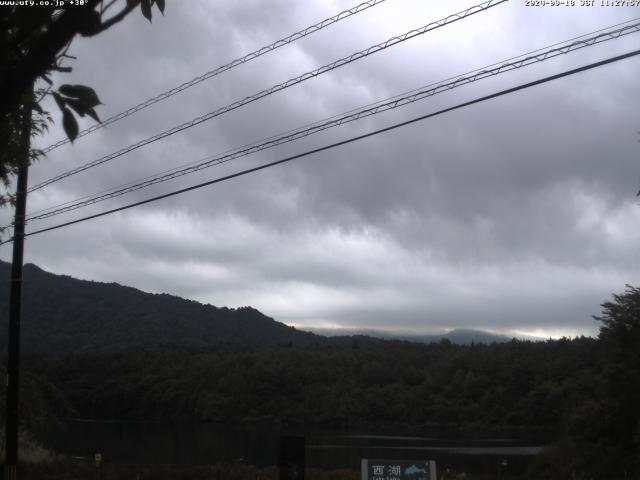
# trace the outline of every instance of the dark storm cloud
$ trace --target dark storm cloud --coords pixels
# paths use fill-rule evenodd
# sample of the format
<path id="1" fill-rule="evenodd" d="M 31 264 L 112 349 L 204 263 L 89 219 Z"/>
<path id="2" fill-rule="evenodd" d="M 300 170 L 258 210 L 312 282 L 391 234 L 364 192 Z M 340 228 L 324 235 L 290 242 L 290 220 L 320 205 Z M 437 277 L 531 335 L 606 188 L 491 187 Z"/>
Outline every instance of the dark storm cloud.
<path id="1" fill-rule="evenodd" d="M 555 335 L 593 332 L 598 304 L 627 283 L 637 283 L 640 214 L 633 197 L 638 187 L 638 137 L 640 101 L 634 91 L 640 62 L 632 60 L 445 115 L 412 126 L 199 191 L 29 239 L 27 258 L 53 271 L 181 295 L 219 305 L 253 305 L 280 320 L 299 325 L 341 326 L 421 331 L 462 326 Z M 32 194 L 31 210 L 66 201 L 216 153 L 510 57 L 632 17 L 629 9 L 529 9 L 514 1 L 269 97 Z M 312 7 L 282 0 L 277 2 L 242 2 L 238 5 L 189 2 L 189 7 L 170 8 L 150 25 L 138 14 L 97 39 L 76 42 L 73 82 L 94 85 L 105 104 L 103 118 L 349 6 L 348 2 L 323 3 Z M 368 46 L 470 6 L 462 1 L 437 3 L 391 1 L 207 82 L 54 152 L 32 169 L 32 184 Z M 632 36 L 523 70 L 470 85 L 402 109 L 336 129 L 94 207 L 87 214 L 330 143 L 634 48 L 637 38 Z M 44 144 L 60 137 L 56 127 Z"/>

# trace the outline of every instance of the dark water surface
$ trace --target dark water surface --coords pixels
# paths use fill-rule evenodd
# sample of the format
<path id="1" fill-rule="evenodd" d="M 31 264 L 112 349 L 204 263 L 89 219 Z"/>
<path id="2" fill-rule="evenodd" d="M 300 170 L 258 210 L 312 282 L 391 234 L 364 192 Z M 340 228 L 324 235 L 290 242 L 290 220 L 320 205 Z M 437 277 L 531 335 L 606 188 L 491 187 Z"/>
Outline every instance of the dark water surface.
<path id="1" fill-rule="evenodd" d="M 241 462 L 259 466 L 278 465 L 280 435 L 301 435 L 306 437 L 307 465 L 324 469 L 349 468 L 360 469 L 360 458 L 383 459 L 435 459 L 440 468 L 451 467 L 479 473 L 495 473 L 507 469 L 512 473 L 523 472 L 549 437 L 520 433 L 484 434 L 480 432 L 460 432 L 438 430 L 407 434 L 400 432 L 361 432 L 287 427 L 266 423 L 233 424 L 213 423 L 113 423 L 86 421 L 70 421 L 63 431 L 38 435 L 39 439 L 55 452 L 74 457 L 92 457 L 98 452 L 102 454 L 104 462 L 137 465 L 157 464 L 186 465 L 204 465 L 219 462 Z"/>

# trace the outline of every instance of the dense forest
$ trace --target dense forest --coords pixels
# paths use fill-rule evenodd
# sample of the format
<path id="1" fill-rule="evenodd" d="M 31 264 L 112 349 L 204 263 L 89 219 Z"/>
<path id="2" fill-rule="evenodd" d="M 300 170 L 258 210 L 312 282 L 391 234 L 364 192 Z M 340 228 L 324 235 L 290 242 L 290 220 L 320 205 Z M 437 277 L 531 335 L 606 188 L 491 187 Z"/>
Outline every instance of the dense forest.
<path id="1" fill-rule="evenodd" d="M 177 418 L 203 420 L 232 420 L 268 417 L 290 423 L 325 423 L 335 425 L 389 423 L 418 427 L 427 424 L 546 427 L 553 428 L 583 397 L 593 397 L 593 379 L 598 373 L 593 359 L 599 355 L 597 342 L 591 338 L 534 343 L 515 341 L 506 344 L 461 346 L 446 341 L 429 345 L 392 341 L 370 343 L 363 339 L 354 339 L 352 346 L 330 346 L 298 347 L 275 346 L 247 347 L 234 345 L 205 347 L 165 346 L 130 349 L 115 353 L 91 354 L 37 355 L 25 358 L 24 366 L 35 376 L 57 386 L 78 415 L 87 418 L 142 420 Z"/>
<path id="2" fill-rule="evenodd" d="M 23 356 L 22 397 L 23 427 L 32 430 L 55 427 L 64 418 L 87 418 L 109 420 L 271 421 L 299 425 L 416 429 L 443 427 L 496 429 L 513 428 L 551 432 L 557 440 L 535 462 L 530 478 L 640 478 L 640 290 L 631 287 L 602 306 L 600 337 L 551 340 L 540 342 L 514 340 L 502 343 L 458 345 L 446 340 L 428 344 L 354 336 L 335 341 L 284 326 L 253 309 L 222 309 L 165 295 L 153 295 L 113 284 L 97 284 L 51 275 L 31 265 L 29 289 L 39 294 L 30 302 L 35 325 L 25 326 L 39 345 Z M 90 313 L 122 308 L 111 325 L 107 314 Z M 44 306 L 62 294 L 61 309 Z M 183 336 L 174 333 L 176 325 L 186 328 Z M 220 331 L 231 332 L 228 336 L 211 340 Z M 88 329 L 103 324 L 90 335 Z"/>
<path id="3" fill-rule="evenodd" d="M 560 440 L 535 465 L 542 473 L 537 478 L 570 478 L 571 472 L 584 470 L 601 473 L 593 478 L 617 478 L 610 475 L 624 466 L 630 471 L 637 471 L 637 434 L 639 422 L 637 402 L 638 377 L 611 358 L 603 339 L 578 338 L 534 343 L 519 341 L 488 345 L 454 345 L 447 341 L 428 345 L 404 342 L 354 340 L 351 346 L 238 346 L 189 347 L 169 345 L 98 354 L 30 355 L 23 362 L 29 378 L 25 404 L 26 421 L 35 428 L 57 416 L 74 416 L 105 419 L 166 420 L 176 419 L 250 421 L 261 419 L 291 423 L 374 427 L 397 426 L 416 429 L 437 426 L 544 429 L 553 431 Z M 618 389 L 626 389 L 628 396 L 619 396 Z"/>
<path id="4" fill-rule="evenodd" d="M 517 341 L 488 345 L 455 345 L 447 341 L 427 345 L 398 341 L 368 342 L 364 338 L 342 346 L 319 345 L 310 347 L 217 345 L 211 347 L 161 346 L 107 353 L 51 354 L 28 355 L 23 362 L 28 372 L 24 405 L 25 423 L 35 429 L 65 416 L 102 419 L 232 421 L 272 420 L 292 424 L 381 428 L 393 426 L 419 430 L 425 427 L 444 426 L 463 428 L 518 428 L 551 431 L 560 440 L 535 464 L 542 478 L 570 478 L 571 472 L 585 470 L 602 473 L 593 478 L 617 478 L 609 474 L 625 466 L 628 471 L 637 471 L 638 424 L 637 393 L 639 382 L 628 369 L 621 377 L 622 364 L 613 362 L 603 340 L 582 338 L 536 342 Z M 618 389 L 628 390 L 628 396 L 619 396 Z M 605 447 L 607 455 L 594 455 Z"/>

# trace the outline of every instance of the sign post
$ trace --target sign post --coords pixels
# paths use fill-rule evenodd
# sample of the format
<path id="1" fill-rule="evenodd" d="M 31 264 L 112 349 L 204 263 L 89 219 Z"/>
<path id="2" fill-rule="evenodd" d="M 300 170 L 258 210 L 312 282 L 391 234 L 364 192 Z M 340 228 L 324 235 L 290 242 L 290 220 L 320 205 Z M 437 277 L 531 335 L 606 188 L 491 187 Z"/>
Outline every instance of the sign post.
<path id="1" fill-rule="evenodd" d="M 391 460 L 361 459 L 361 480 L 437 480 L 436 473 L 436 463 L 432 460 Z"/>

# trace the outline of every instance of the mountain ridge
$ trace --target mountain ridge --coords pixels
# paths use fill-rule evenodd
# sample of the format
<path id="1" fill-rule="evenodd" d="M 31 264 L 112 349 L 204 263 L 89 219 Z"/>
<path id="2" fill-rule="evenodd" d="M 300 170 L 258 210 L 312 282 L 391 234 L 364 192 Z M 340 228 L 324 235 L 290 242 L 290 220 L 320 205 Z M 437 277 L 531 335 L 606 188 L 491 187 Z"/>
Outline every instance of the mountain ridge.
<path id="1" fill-rule="evenodd" d="M 442 335 L 406 335 L 366 330 L 339 330 L 339 335 L 300 330 L 277 321 L 252 307 L 226 308 L 206 304 L 165 293 L 151 293 L 117 283 L 96 282 L 48 272 L 36 265 L 27 262 L 24 267 L 22 342 L 24 353 L 103 352 L 133 347 L 168 344 L 202 346 L 224 343 L 252 345 L 309 345 L 320 344 L 339 345 L 361 343 L 379 343 L 387 340 L 431 343 L 445 340 L 459 344 L 507 342 L 511 337 L 475 330 L 454 330 Z M 0 319 L 0 353 L 6 353 L 10 264 L 0 260 L 0 311 L 5 313 Z"/>
<path id="2" fill-rule="evenodd" d="M 455 344 L 466 345 L 473 343 L 486 343 L 484 344 L 509 342 L 515 338 L 519 340 L 540 341 L 546 340 L 539 337 L 520 335 L 499 334 L 479 329 L 467 328 L 455 328 L 444 332 L 424 333 L 401 333 L 385 330 L 364 329 L 350 328 L 310 328 L 307 330 L 316 334 L 333 338 L 357 335 L 388 340 L 410 341 L 420 343 L 432 343 L 447 340 Z"/>
<path id="3" fill-rule="evenodd" d="M 165 293 L 157 294 L 118 284 L 81 280 L 69 276 L 50 273 L 33 264 L 24 264 L 22 339 L 24 352 L 110 351 L 128 347 L 163 344 L 204 345 L 219 343 L 264 344 L 312 344 L 322 338 L 310 332 L 300 331 L 281 323 L 251 307 L 242 307 L 235 309 L 204 304 Z M 0 352 L 6 351 L 6 342 L 10 264 L 0 261 L 0 311 L 5 312 L 0 329 Z"/>

